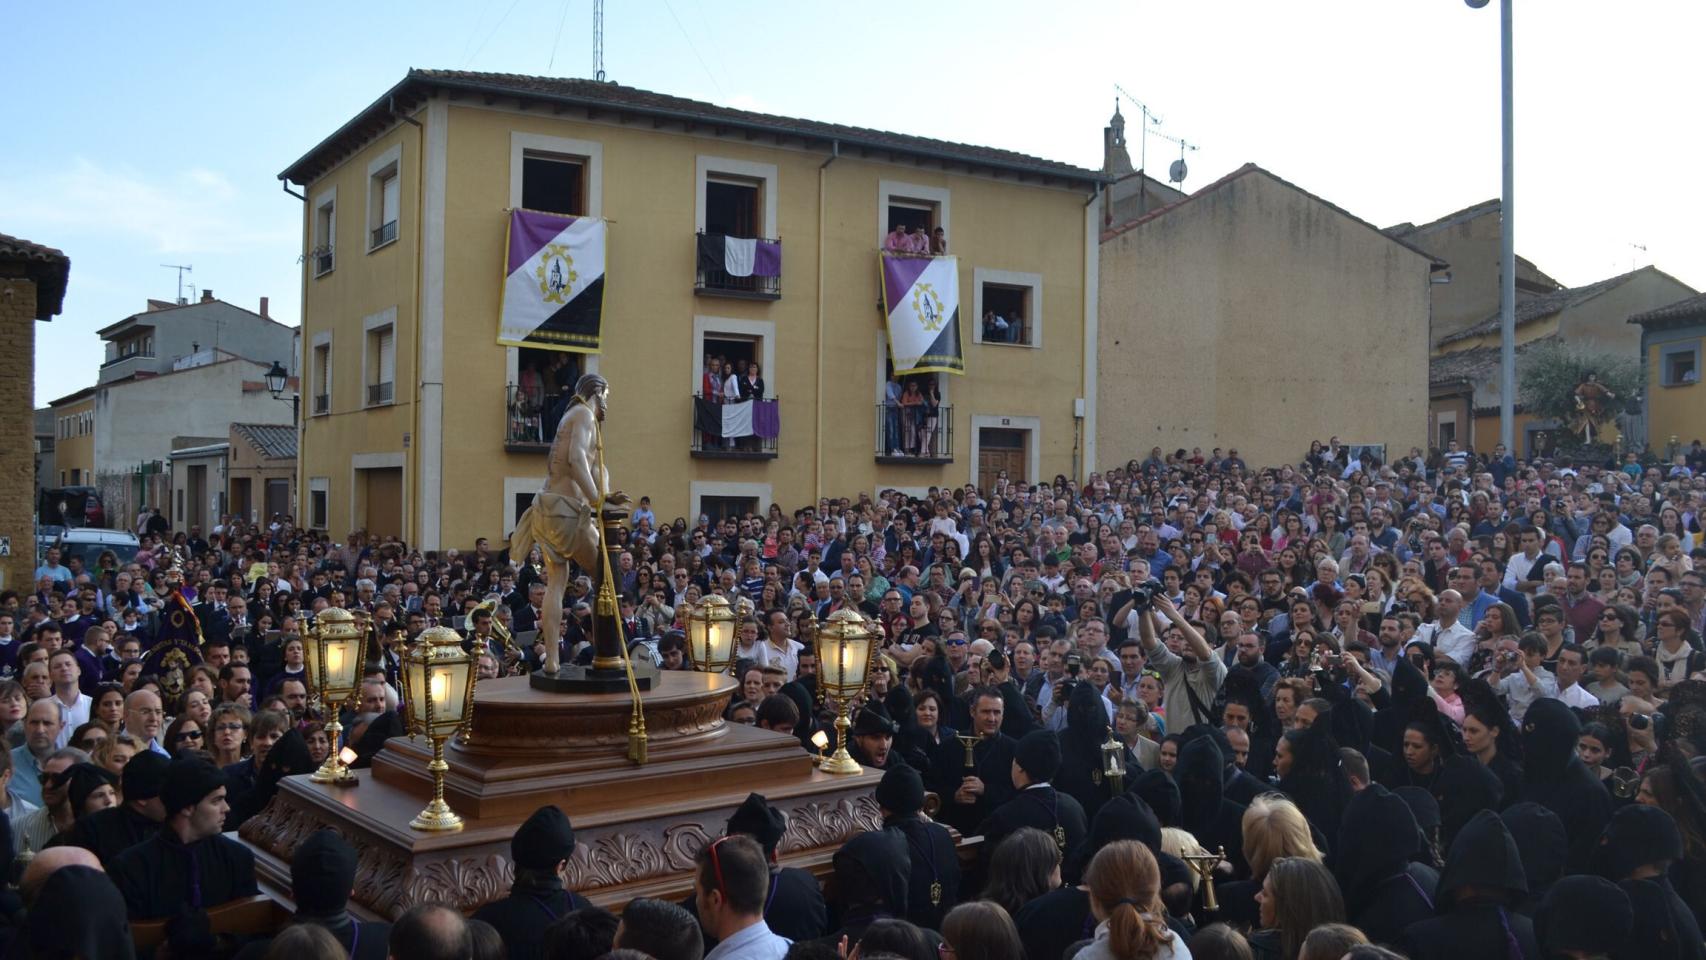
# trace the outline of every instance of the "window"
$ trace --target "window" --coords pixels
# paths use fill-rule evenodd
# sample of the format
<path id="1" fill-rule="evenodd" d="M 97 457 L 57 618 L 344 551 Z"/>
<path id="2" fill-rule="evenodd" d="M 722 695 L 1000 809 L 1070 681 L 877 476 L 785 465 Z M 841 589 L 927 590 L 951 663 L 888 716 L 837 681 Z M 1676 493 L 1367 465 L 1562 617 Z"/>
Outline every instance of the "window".
<path id="1" fill-rule="evenodd" d="M 395 351 L 394 324 L 386 323 L 367 330 L 367 348 L 366 403 L 370 406 L 393 403 L 395 371 Z"/>
<path id="2" fill-rule="evenodd" d="M 311 397 L 311 414 L 317 416 L 329 414 L 332 378 L 331 371 L 331 332 L 327 331 L 316 336 L 312 347 L 310 373 Z"/>
<path id="3" fill-rule="evenodd" d="M 314 227 L 309 255 L 313 274 L 316 278 L 330 273 L 334 267 L 336 212 L 335 189 L 317 200 L 314 209 Z"/>
<path id="4" fill-rule="evenodd" d="M 376 249 L 397 239 L 400 196 L 398 174 L 394 170 L 380 179 L 376 190 L 378 206 L 378 226 L 372 229 L 370 249 Z"/>
<path id="5" fill-rule="evenodd" d="M 1040 274 L 983 268 L 974 269 L 973 284 L 974 342 L 984 344 L 1040 347 L 1042 343 L 1042 282 Z"/>
<path id="6" fill-rule="evenodd" d="M 1700 381 L 1700 356 L 1699 341 L 1662 347 L 1661 362 L 1662 385 L 1667 387 L 1693 384 Z"/>
<path id="7" fill-rule="evenodd" d="M 309 496 L 309 524 L 312 529 L 325 530 L 328 526 L 329 486 L 329 478 L 323 477 L 309 478 L 310 489 Z"/>
<path id="8" fill-rule="evenodd" d="M 527 209 L 576 216 L 586 215 L 586 158 L 553 154 L 528 150 L 522 154 L 522 175 L 521 206 Z"/>
<path id="9" fill-rule="evenodd" d="M 705 186 L 705 233 L 740 238 L 753 238 L 758 236 L 758 227 L 761 222 L 760 186 L 758 182 L 742 179 L 718 177 L 708 180 Z"/>

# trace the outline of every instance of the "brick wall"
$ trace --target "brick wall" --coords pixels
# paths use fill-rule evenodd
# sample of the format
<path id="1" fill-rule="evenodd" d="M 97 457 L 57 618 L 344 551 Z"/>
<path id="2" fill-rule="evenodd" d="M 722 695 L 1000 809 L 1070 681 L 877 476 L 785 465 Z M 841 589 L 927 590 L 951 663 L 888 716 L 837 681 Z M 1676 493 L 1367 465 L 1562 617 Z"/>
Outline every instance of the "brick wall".
<path id="1" fill-rule="evenodd" d="M 35 468 L 33 422 L 33 378 L 36 300 L 36 284 L 21 277 L 0 278 L 0 343 L 6 343 L 6 350 L 0 350 L 0 537 L 10 538 L 11 557 L 0 557 L 0 588 L 27 591 L 34 569 L 34 526 Z"/>

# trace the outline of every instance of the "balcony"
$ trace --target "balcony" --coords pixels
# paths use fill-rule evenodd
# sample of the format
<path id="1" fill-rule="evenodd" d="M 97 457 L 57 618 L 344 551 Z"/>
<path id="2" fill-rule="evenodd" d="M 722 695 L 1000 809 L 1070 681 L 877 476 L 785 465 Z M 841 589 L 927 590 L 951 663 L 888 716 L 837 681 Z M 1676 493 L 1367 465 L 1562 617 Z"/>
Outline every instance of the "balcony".
<path id="1" fill-rule="evenodd" d="M 312 414 L 317 416 L 329 414 L 330 400 L 329 393 L 321 393 L 312 396 Z"/>
<path id="2" fill-rule="evenodd" d="M 132 360 L 152 360 L 156 358 L 156 354 L 152 350 L 129 353 L 106 360 L 102 364 L 103 368 L 114 366 Z"/>
<path id="3" fill-rule="evenodd" d="M 879 403 L 874 410 L 877 442 L 875 457 L 878 463 L 905 465 L 941 465 L 953 462 L 952 444 L 953 412 L 951 405 L 941 405 L 931 412 L 922 406 L 891 406 Z"/>
<path id="4" fill-rule="evenodd" d="M 780 298 L 781 260 L 781 244 L 779 240 L 725 237 L 721 235 L 698 233 L 696 237 L 697 268 L 695 286 L 695 295 L 757 300 L 776 300 Z"/>
<path id="5" fill-rule="evenodd" d="M 368 384 L 366 390 L 366 406 L 373 406 L 389 404 L 393 402 L 394 390 L 394 382 L 388 381 Z"/>
<path id="6" fill-rule="evenodd" d="M 695 395 L 690 397 L 693 426 L 690 452 L 693 457 L 701 459 L 767 460 L 778 457 L 779 417 L 779 401 L 776 397 L 725 404 L 709 401 Z"/>
<path id="7" fill-rule="evenodd" d="M 506 388 L 505 407 L 506 411 L 505 448 L 507 452 L 546 452 L 554 438 L 555 428 L 560 415 L 557 408 L 562 395 L 511 385 Z"/>
<path id="8" fill-rule="evenodd" d="M 329 274 L 334 268 L 334 259 L 333 252 L 329 249 L 313 253 L 311 258 L 314 266 L 314 274 L 316 278 Z"/>
<path id="9" fill-rule="evenodd" d="M 396 240 L 398 232 L 398 223 L 395 219 L 371 230 L 370 251 Z"/>

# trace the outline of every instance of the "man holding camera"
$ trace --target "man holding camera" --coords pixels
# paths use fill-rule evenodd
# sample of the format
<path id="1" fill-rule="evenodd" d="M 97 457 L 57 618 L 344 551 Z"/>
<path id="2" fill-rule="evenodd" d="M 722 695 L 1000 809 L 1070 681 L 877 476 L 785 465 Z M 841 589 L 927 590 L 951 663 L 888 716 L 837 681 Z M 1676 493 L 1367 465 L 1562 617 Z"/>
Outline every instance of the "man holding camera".
<path id="1" fill-rule="evenodd" d="M 1194 724 L 1215 722 L 1212 705 L 1227 674 L 1226 662 L 1215 656 L 1200 632 L 1185 619 L 1171 600 L 1157 592 L 1152 599 L 1152 608 L 1139 612 L 1140 641 L 1144 648 L 1150 667 L 1160 673 L 1165 691 L 1163 700 L 1168 730 L 1182 730 Z M 1156 615 L 1168 621 L 1166 643 L 1157 642 Z"/>

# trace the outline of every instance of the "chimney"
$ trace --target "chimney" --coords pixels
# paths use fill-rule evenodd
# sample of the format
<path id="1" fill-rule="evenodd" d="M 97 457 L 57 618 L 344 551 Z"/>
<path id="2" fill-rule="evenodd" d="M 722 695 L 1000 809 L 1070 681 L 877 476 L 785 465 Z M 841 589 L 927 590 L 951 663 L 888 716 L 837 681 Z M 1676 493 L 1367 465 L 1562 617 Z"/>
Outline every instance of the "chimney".
<path id="1" fill-rule="evenodd" d="M 270 318 L 269 313 L 269 298 L 263 295 L 259 300 L 259 314 L 264 318 Z"/>
<path id="2" fill-rule="evenodd" d="M 204 288 L 201 292 L 201 303 L 211 302 L 215 299 L 212 290 L 209 288 Z"/>

